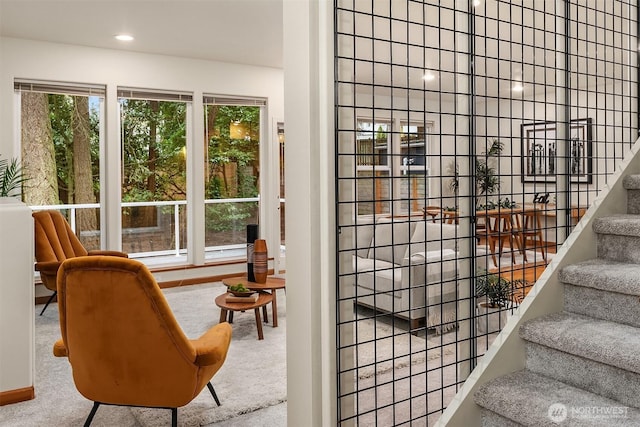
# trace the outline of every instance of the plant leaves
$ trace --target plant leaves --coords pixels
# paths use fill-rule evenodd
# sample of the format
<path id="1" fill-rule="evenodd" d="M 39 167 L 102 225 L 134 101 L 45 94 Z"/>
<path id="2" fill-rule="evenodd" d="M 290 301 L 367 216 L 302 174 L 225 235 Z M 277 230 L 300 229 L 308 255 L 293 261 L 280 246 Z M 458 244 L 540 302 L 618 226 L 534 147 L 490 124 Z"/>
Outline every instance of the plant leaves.
<path id="1" fill-rule="evenodd" d="M 16 158 L 12 158 L 10 162 L 6 159 L 0 159 L 0 197 L 7 197 L 15 195 L 13 193 L 20 190 L 23 183 L 27 181 Z"/>

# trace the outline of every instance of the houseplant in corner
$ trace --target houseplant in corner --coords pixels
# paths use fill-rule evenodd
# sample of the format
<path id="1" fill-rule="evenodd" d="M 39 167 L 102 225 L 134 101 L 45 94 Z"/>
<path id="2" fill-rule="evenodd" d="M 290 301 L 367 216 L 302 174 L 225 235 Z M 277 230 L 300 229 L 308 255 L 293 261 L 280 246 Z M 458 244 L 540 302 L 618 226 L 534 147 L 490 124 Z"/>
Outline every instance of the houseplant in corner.
<path id="1" fill-rule="evenodd" d="M 506 322 L 507 310 L 512 301 L 511 297 L 513 293 L 513 283 L 502 277 L 497 274 L 483 272 L 476 277 L 477 319 L 478 333 L 491 333 L 500 331 Z"/>
<path id="2" fill-rule="evenodd" d="M 490 143 L 489 148 L 481 155 L 475 157 L 475 163 L 476 196 L 489 196 L 500 190 L 501 184 L 499 174 L 495 167 L 495 159 L 500 156 L 504 148 L 504 143 L 497 139 L 493 139 Z M 458 194 L 459 179 L 458 165 L 454 163 L 449 166 L 449 171 L 453 176 L 449 184 L 450 189 L 454 195 Z"/>

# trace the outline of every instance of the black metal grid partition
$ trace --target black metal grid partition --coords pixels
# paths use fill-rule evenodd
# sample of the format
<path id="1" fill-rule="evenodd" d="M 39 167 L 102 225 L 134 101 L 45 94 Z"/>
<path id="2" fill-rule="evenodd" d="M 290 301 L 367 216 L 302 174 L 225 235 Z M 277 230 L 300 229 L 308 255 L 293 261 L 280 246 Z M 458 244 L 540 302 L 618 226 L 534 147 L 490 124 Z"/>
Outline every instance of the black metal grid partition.
<path id="1" fill-rule="evenodd" d="M 335 0 L 335 62 L 337 270 L 337 311 L 338 425 L 433 425 L 519 303 L 638 137 L 638 8 L 635 0 L 512 1 L 482 0 Z"/>

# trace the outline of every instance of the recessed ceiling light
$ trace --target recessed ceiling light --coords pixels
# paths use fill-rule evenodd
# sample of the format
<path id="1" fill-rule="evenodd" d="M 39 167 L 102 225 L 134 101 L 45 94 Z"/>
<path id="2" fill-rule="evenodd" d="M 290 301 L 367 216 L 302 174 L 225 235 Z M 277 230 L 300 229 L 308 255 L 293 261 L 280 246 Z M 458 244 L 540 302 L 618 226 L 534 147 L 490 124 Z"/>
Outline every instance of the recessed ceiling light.
<path id="1" fill-rule="evenodd" d="M 517 84 L 516 82 L 512 88 L 512 90 L 515 92 L 523 92 L 524 88 L 522 84 L 518 82 Z"/>
<path id="2" fill-rule="evenodd" d="M 122 41 L 133 41 L 134 39 L 134 37 L 130 35 L 126 34 L 119 34 L 114 36 L 117 40 Z"/>
<path id="3" fill-rule="evenodd" d="M 472 3 L 473 7 L 477 7 L 480 6 L 481 2 L 481 0 L 473 0 Z"/>
<path id="4" fill-rule="evenodd" d="M 435 75 L 434 74 L 430 72 L 426 72 L 423 76 L 423 80 L 428 81 L 433 81 L 435 79 Z"/>

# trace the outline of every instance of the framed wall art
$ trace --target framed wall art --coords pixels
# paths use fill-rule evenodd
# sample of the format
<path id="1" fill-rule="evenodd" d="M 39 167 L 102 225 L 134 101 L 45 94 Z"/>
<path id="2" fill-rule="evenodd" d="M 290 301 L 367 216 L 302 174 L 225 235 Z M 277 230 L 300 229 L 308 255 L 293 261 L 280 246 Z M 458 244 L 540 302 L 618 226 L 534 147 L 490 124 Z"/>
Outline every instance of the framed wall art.
<path id="1" fill-rule="evenodd" d="M 558 172 L 558 159 L 556 129 L 557 122 L 537 122 L 521 125 L 522 152 L 521 167 L 521 180 L 525 183 L 538 182 L 555 183 Z M 571 120 L 570 131 L 570 144 L 567 170 L 571 183 L 592 183 L 592 118 Z"/>

